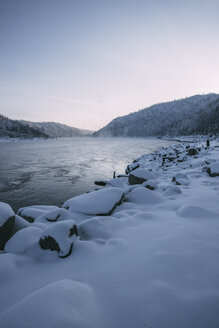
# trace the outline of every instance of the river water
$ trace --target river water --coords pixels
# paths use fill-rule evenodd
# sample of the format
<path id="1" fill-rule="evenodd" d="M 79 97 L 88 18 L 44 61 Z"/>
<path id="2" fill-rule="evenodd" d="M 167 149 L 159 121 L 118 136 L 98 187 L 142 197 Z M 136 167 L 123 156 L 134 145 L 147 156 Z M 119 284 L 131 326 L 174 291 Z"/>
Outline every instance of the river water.
<path id="1" fill-rule="evenodd" d="M 164 146 L 169 146 L 173 141 L 162 140 L 158 139 L 132 138 L 96 138 L 88 137 L 86 138 L 66 138 L 42 140 L 25 140 L 13 142 L 0 142 L 0 201 L 9 203 L 16 212 L 19 207 L 41 204 L 61 206 L 64 201 L 72 197 L 86 192 L 95 188 L 94 181 L 104 179 L 112 179 L 114 170 L 118 174 L 124 173 L 126 166 L 134 160 L 144 154 L 149 153 Z"/>

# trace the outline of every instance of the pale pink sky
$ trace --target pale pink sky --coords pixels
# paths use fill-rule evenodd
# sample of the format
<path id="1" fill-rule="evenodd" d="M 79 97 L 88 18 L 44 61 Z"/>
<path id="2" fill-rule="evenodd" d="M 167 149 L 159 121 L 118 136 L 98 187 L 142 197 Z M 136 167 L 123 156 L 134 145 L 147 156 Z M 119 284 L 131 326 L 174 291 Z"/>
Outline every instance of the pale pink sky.
<path id="1" fill-rule="evenodd" d="M 219 93 L 219 44 L 218 40 L 219 30 L 219 1 L 215 0 L 164 0 L 109 1 L 69 0 L 0 0 L 0 113 L 15 119 L 22 119 L 36 121 L 56 121 L 76 127 L 95 130 L 102 127 L 115 117 L 121 116 L 156 103 L 209 92 Z"/>

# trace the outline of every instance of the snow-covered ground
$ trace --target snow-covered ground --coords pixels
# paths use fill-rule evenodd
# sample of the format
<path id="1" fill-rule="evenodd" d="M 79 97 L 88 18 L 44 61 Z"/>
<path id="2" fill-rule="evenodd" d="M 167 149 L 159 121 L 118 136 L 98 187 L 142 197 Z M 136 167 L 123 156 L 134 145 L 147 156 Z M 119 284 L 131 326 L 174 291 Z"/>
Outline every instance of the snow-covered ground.
<path id="1" fill-rule="evenodd" d="M 20 209 L 16 215 L 8 205 L 0 202 L 0 238 L 2 238 L 1 230 L 4 226 L 4 236 L 12 236 L 5 244 L 0 256 L 0 328 L 46 328 L 50 327 L 61 328 L 99 328 L 219 328 L 219 155 L 219 146 L 215 141 L 206 149 L 205 143 L 191 144 L 180 144 L 143 156 L 127 167 L 126 176 L 110 180 L 102 189 L 67 200 L 61 209 L 55 206 L 34 206 Z"/>

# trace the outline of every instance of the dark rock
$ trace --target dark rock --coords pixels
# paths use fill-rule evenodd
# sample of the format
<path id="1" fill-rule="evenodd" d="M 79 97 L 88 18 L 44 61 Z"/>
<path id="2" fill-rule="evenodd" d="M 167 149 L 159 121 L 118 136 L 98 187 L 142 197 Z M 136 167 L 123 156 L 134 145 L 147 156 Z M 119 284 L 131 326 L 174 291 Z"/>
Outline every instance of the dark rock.
<path id="1" fill-rule="evenodd" d="M 39 243 L 42 249 L 54 251 L 58 252 L 60 258 L 65 258 L 69 256 L 72 252 L 73 247 L 76 240 L 76 237 L 78 237 L 78 230 L 76 225 L 74 221 L 70 220 L 66 221 L 64 221 L 56 223 L 44 231 L 43 236 L 40 238 Z"/>
<path id="2" fill-rule="evenodd" d="M 11 216 L 13 217 L 9 217 L 5 223 L 0 227 L 0 250 L 3 250 L 5 245 L 8 240 L 12 237 L 14 228 L 15 220 L 15 216 Z"/>
<path id="3" fill-rule="evenodd" d="M 140 178 L 130 173 L 129 178 L 129 183 L 130 185 L 141 184 L 145 182 L 147 180 L 143 178 Z"/>
<path id="4" fill-rule="evenodd" d="M 142 168 L 138 168 L 129 174 L 129 183 L 130 185 L 141 184 L 150 179 L 154 179 L 155 177 L 154 173 L 150 171 L 148 171 Z"/>
<path id="5" fill-rule="evenodd" d="M 3 250 L 6 243 L 12 236 L 13 235 L 15 220 L 15 216 L 14 212 L 11 207 L 7 204 L 2 202 L 0 202 L 0 250 Z"/>
<path id="6" fill-rule="evenodd" d="M 188 155 L 193 156 L 198 154 L 198 150 L 194 148 L 190 148 L 189 150 L 188 148 Z"/>
<path id="7" fill-rule="evenodd" d="M 107 184 L 107 181 L 101 180 L 99 181 L 95 181 L 95 185 L 104 186 Z"/>
<path id="8" fill-rule="evenodd" d="M 32 217 L 23 215 L 21 217 L 27 221 L 27 222 L 32 223 L 36 220 Z"/>
<path id="9" fill-rule="evenodd" d="M 50 249 L 52 251 L 56 251 L 60 252 L 60 248 L 58 243 L 57 243 L 53 237 L 48 236 L 44 238 L 45 239 L 40 238 L 39 243 L 42 249 Z"/>
<path id="10" fill-rule="evenodd" d="M 148 184 L 144 186 L 146 187 L 146 188 L 153 191 L 155 188 L 154 186 Z"/>

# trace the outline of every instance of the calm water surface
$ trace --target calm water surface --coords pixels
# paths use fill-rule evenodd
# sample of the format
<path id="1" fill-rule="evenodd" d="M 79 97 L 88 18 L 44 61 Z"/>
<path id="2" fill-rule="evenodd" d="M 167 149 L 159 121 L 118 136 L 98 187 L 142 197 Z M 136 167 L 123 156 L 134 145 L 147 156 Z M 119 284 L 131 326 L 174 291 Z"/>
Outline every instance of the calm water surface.
<path id="1" fill-rule="evenodd" d="M 118 174 L 124 173 L 126 166 L 134 160 L 144 154 L 149 153 L 164 146 L 169 146 L 173 141 L 139 138 L 93 138 L 69 138 L 42 140 L 29 140 L 13 142 L 0 142 L 0 201 L 8 203 L 12 206 L 15 211 L 20 207 L 39 204 L 60 205 L 66 200 L 72 197 L 91 190 L 95 188 L 94 181 L 104 179 L 112 179 L 114 170 Z"/>

